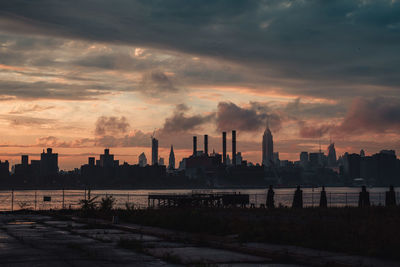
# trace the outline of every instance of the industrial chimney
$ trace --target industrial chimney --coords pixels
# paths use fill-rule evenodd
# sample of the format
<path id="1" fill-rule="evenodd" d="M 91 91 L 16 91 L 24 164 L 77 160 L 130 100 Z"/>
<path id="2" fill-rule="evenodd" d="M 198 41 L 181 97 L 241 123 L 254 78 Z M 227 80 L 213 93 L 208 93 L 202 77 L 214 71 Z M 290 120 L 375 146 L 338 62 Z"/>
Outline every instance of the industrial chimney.
<path id="1" fill-rule="evenodd" d="M 232 132 L 232 163 L 235 167 L 236 165 L 236 132 L 234 129 Z"/>
<path id="2" fill-rule="evenodd" d="M 193 136 L 193 156 L 196 156 L 197 152 L 197 137 L 195 136 Z"/>
<path id="3" fill-rule="evenodd" d="M 208 135 L 204 135 L 204 151 L 205 155 L 208 155 Z"/>
<path id="4" fill-rule="evenodd" d="M 227 165 L 226 164 L 226 132 L 223 132 L 222 135 L 222 142 L 223 158 L 223 164 Z"/>

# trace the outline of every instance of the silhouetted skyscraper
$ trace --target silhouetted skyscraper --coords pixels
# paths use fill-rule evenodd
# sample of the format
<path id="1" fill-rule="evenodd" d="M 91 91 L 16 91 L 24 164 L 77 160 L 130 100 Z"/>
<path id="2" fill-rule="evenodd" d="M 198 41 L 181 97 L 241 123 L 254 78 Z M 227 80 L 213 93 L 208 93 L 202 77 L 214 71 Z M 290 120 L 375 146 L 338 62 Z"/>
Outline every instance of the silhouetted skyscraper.
<path id="1" fill-rule="evenodd" d="M 47 153 L 44 152 L 44 149 L 42 154 L 41 152 L 40 169 L 40 175 L 43 176 L 52 176 L 57 175 L 58 171 L 58 154 L 56 153 L 52 153 L 52 149 L 51 148 L 47 148 Z"/>
<path id="2" fill-rule="evenodd" d="M 204 135 L 204 151 L 205 155 L 208 155 L 208 135 Z"/>
<path id="3" fill-rule="evenodd" d="M 116 165 L 116 161 L 114 161 L 114 155 L 109 153 L 109 149 L 105 149 L 104 152 L 104 154 L 101 154 L 100 157 L 99 165 L 102 167 L 107 168 L 112 168 Z"/>
<path id="4" fill-rule="evenodd" d="M 25 167 L 27 167 L 29 164 L 29 156 L 27 155 L 21 155 L 21 164 Z"/>
<path id="5" fill-rule="evenodd" d="M 160 157 L 159 160 L 158 164 L 161 166 L 164 166 L 165 165 L 164 158 Z"/>
<path id="6" fill-rule="evenodd" d="M 335 167 L 337 164 L 336 152 L 335 150 L 334 143 L 331 143 L 328 148 L 328 166 L 331 167 Z"/>
<path id="7" fill-rule="evenodd" d="M 154 137 L 152 137 L 152 165 L 157 165 L 158 163 L 158 140 Z"/>
<path id="8" fill-rule="evenodd" d="M 235 165 L 236 165 L 236 132 L 234 129 L 232 132 L 232 164 Z"/>
<path id="9" fill-rule="evenodd" d="M 147 164 L 147 158 L 144 152 L 143 152 L 139 155 L 138 159 L 138 163 L 140 167 L 145 167 Z"/>
<path id="10" fill-rule="evenodd" d="M 88 160 L 88 165 L 91 166 L 95 166 L 95 157 L 89 157 Z"/>
<path id="11" fill-rule="evenodd" d="M 300 155 L 300 165 L 304 168 L 308 166 L 309 159 L 309 155 L 308 152 L 301 152 Z"/>
<path id="12" fill-rule="evenodd" d="M 362 148 L 360 151 L 360 155 L 361 157 L 365 157 L 365 152 Z"/>
<path id="13" fill-rule="evenodd" d="M 268 124 L 267 127 L 264 133 L 262 143 L 262 164 L 266 166 L 271 166 L 271 162 L 273 162 L 273 139 L 272 134 L 270 130 Z"/>
<path id="14" fill-rule="evenodd" d="M 227 159 L 226 156 L 226 132 L 223 132 L 222 135 L 222 142 L 223 158 L 223 164 L 227 165 L 225 164 L 227 164 L 226 159 Z"/>
<path id="15" fill-rule="evenodd" d="M 171 147 L 169 157 L 169 167 L 167 168 L 171 169 L 175 169 L 175 159 L 174 152 L 172 144 Z"/>
<path id="16" fill-rule="evenodd" d="M 195 136 L 193 136 L 193 156 L 196 156 L 197 152 L 197 137 Z"/>
<path id="17" fill-rule="evenodd" d="M 242 152 L 238 152 L 236 155 L 236 165 L 240 166 L 242 163 L 243 159 L 241 153 Z"/>

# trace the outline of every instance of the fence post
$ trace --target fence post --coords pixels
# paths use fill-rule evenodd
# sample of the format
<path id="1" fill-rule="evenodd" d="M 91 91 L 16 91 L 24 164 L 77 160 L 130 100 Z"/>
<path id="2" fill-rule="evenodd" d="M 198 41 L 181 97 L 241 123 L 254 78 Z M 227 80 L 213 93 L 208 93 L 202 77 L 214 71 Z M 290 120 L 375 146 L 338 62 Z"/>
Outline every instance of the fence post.
<path id="1" fill-rule="evenodd" d="M 379 192 L 379 207 L 381 204 L 381 192 Z"/>
<path id="2" fill-rule="evenodd" d="M 34 203 L 35 207 L 35 211 L 37 208 L 37 191 L 35 188 L 35 201 Z"/>
<path id="3" fill-rule="evenodd" d="M 255 206 L 257 206 L 257 194 L 255 194 Z"/>
<path id="4" fill-rule="evenodd" d="M 13 211 L 14 201 L 14 189 L 12 189 L 12 193 L 11 191 L 12 194 L 11 205 L 11 211 Z"/>
<path id="5" fill-rule="evenodd" d="M 312 207 L 314 207 L 314 192 L 312 191 L 311 195 L 312 193 Z"/>

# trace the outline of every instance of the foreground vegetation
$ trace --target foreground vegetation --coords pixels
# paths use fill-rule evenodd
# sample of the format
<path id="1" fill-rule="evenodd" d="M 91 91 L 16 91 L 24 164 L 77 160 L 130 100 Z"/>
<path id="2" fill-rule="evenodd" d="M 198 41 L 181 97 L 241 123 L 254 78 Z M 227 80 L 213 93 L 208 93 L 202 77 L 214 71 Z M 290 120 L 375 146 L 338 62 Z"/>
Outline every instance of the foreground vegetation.
<path id="1" fill-rule="evenodd" d="M 385 207 L 353 208 L 354 207 L 324 209 L 316 208 L 293 209 L 287 208 L 261 209 L 220 208 L 216 209 L 206 208 L 184 208 L 150 209 L 139 210 L 127 205 L 126 209 L 113 210 L 114 199 L 109 197 L 104 199 L 97 205 L 92 205 L 91 201 L 82 203 L 82 210 L 62 211 L 71 214 L 86 217 L 92 217 L 110 220 L 117 215 L 120 222 L 132 223 L 188 232 L 220 236 L 234 236 L 237 242 L 262 242 L 278 244 L 294 245 L 324 250 L 387 258 L 400 260 L 400 256 L 398 252 L 400 248 L 400 207 L 389 208 Z"/>

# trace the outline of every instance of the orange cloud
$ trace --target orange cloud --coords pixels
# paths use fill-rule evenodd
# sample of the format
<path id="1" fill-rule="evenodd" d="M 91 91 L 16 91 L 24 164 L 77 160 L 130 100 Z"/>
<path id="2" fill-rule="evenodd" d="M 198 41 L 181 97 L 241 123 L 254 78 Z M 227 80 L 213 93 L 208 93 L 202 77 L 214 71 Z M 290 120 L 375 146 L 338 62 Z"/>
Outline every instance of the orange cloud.
<path id="1" fill-rule="evenodd" d="M 25 68 L 12 66 L 1 64 L 0 65 L 0 69 L 8 70 L 17 71 L 21 71 L 25 70 Z"/>

